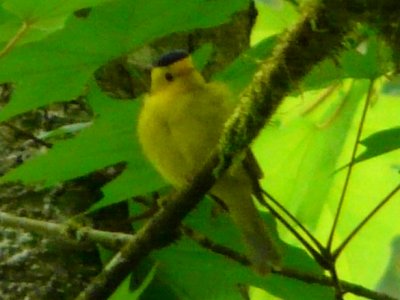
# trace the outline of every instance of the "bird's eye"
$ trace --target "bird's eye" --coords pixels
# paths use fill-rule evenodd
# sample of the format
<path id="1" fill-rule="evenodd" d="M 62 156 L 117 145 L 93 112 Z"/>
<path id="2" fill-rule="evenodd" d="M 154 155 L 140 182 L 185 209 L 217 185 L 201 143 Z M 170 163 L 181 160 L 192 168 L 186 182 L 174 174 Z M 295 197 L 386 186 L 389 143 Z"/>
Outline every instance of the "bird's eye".
<path id="1" fill-rule="evenodd" d="M 172 74 L 168 72 L 165 74 L 165 79 L 170 82 L 172 82 L 174 78 Z"/>

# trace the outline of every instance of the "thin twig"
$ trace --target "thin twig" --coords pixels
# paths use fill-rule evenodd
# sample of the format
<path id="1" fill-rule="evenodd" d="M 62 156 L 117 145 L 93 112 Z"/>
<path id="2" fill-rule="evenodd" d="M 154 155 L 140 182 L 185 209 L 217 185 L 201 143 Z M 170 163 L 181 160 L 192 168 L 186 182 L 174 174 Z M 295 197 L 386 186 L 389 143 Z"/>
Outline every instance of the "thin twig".
<path id="1" fill-rule="evenodd" d="M 346 246 L 367 223 L 387 202 L 400 190 L 400 183 L 371 211 L 357 227 L 353 229 L 353 230 L 348 236 L 333 253 L 334 258 L 337 259 L 337 258 L 341 253 Z"/>
<path id="2" fill-rule="evenodd" d="M 216 253 L 220 254 L 237 262 L 244 266 L 249 266 L 250 262 L 248 258 L 244 255 L 228 247 L 216 243 L 212 240 L 206 236 L 200 233 L 185 225 L 180 226 L 182 232 L 191 239 L 200 245 L 204 248 L 208 249 Z"/>
<path id="3" fill-rule="evenodd" d="M 52 222 L 42 221 L 29 218 L 16 216 L 5 212 L 0 212 L 0 225 L 23 229 L 28 231 L 33 232 L 57 239 L 61 240 L 65 243 L 74 244 L 84 244 L 90 242 L 99 243 L 106 247 L 117 250 L 134 236 L 129 234 L 103 231 L 77 225 L 73 226 L 72 224 L 60 224 Z"/>
<path id="4" fill-rule="evenodd" d="M 336 108 L 334 112 L 326 119 L 324 121 L 317 124 L 316 125 L 317 128 L 319 129 L 323 129 L 329 127 L 337 118 L 340 115 L 349 99 L 354 82 L 353 80 L 353 83 L 349 90 L 348 91 L 345 97 L 342 98 L 340 103 Z"/>
<path id="5" fill-rule="evenodd" d="M 272 270 L 273 273 L 282 275 L 283 276 L 300 280 L 307 283 L 314 284 L 318 284 L 324 286 L 333 286 L 332 278 L 324 275 L 319 275 L 307 273 L 293 269 L 283 267 L 280 271 Z M 348 281 L 340 281 L 344 293 L 350 293 L 370 299 L 379 300 L 398 300 L 398 299 L 385 294 L 376 292 L 372 290 L 367 289 L 359 285 L 347 282 Z"/>
<path id="6" fill-rule="evenodd" d="M 351 160 L 349 166 L 340 198 L 338 206 L 334 220 L 330 233 L 327 244 L 327 248 L 330 253 L 331 250 L 334 236 L 341 212 L 344 201 L 346 195 L 350 180 L 351 174 L 352 174 L 353 166 L 357 151 L 359 142 L 360 140 L 364 125 L 369 105 L 373 92 L 374 80 L 371 80 L 365 102 L 360 122 L 352 152 L 351 156 Z"/>
<path id="7" fill-rule="evenodd" d="M 301 112 L 301 116 L 304 116 L 312 112 L 327 100 L 332 93 L 335 92 L 339 85 L 340 84 L 333 84 L 328 88 L 308 107 L 303 111 Z"/>
<path id="8" fill-rule="evenodd" d="M 267 191 L 263 190 L 263 194 L 281 210 L 288 216 L 290 220 L 294 222 L 306 235 L 315 245 L 321 252 L 324 248 L 323 246 L 311 233 L 301 222 L 276 199 L 269 193 Z"/>
<path id="9" fill-rule="evenodd" d="M 263 199 L 258 199 L 261 205 L 267 208 L 275 218 L 276 218 L 294 235 L 298 240 L 309 252 L 315 259 L 319 264 L 325 268 L 325 265 L 324 260 L 320 253 L 313 248 L 304 238 L 301 234 L 296 231 L 275 209 L 267 202 Z"/>

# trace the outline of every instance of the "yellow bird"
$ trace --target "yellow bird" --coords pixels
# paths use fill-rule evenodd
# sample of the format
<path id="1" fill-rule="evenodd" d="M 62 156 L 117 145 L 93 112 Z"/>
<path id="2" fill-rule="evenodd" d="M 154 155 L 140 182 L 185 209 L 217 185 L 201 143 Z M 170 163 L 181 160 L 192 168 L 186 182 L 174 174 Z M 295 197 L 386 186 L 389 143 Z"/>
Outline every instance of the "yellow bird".
<path id="1" fill-rule="evenodd" d="M 151 73 L 151 91 L 145 98 L 138 122 L 138 136 L 145 154 L 163 177 L 178 189 L 187 184 L 190 180 L 200 169 L 210 154 L 217 146 L 226 121 L 233 111 L 232 96 L 227 86 L 222 83 L 213 82 L 207 83 L 202 76 L 195 68 L 188 53 L 182 50 L 176 50 L 161 57 L 155 65 Z M 230 168 L 216 183 L 209 193 L 223 201 L 241 234 L 254 270 L 261 274 L 269 273 L 271 266 L 280 266 L 280 255 L 270 233 L 261 218 L 252 200 L 252 194 L 257 194 L 258 180 L 263 176 L 252 154 L 249 150 L 243 160 Z"/>

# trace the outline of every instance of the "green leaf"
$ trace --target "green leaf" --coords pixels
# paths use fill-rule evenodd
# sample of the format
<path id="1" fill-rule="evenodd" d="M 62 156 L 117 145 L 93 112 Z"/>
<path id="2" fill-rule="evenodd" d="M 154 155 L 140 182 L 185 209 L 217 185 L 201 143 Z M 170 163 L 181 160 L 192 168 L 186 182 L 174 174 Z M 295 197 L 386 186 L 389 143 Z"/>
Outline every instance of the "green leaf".
<path id="1" fill-rule="evenodd" d="M 81 94 L 88 80 L 96 69 L 110 60 L 121 55 L 154 39 L 178 31 L 187 31 L 197 28 L 215 26 L 225 22 L 235 12 L 248 6 L 248 0 L 233 0 L 228 6 L 223 0 L 209 1 L 176 1 L 172 10 L 170 1 L 144 1 L 116 0 L 94 8 L 87 19 L 70 18 L 63 29 L 51 35 L 47 38 L 39 42 L 27 44 L 14 49 L 4 57 L 0 58 L 0 82 L 13 82 L 16 86 L 10 103 L 1 111 L 0 122 L 21 113 L 57 101 L 64 101 L 72 99 Z M 195 14 L 196 18 L 191 17 Z"/>
<path id="2" fill-rule="evenodd" d="M 368 86 L 368 81 L 354 82 L 346 94 L 340 93 L 318 111 L 314 112 L 315 116 L 311 115 L 303 117 L 297 117 L 292 122 L 279 126 L 267 128 L 265 132 L 257 142 L 256 154 L 259 153 L 260 160 L 268 172 L 265 180 L 267 187 L 275 196 L 292 211 L 296 211 L 296 216 L 305 224 L 313 228 L 317 225 L 326 204 L 325 200 L 331 190 L 334 179 L 333 173 L 344 148 L 347 136 L 350 129 L 359 104 L 362 100 Z"/>
<path id="3" fill-rule="evenodd" d="M 146 275 L 146 276 L 139 286 L 133 291 L 131 290 L 130 286 L 131 278 L 132 274 L 126 278 L 125 279 L 111 296 L 109 299 L 110 300 L 128 299 L 131 300 L 141 299 L 141 296 L 149 285 L 150 285 L 155 276 L 157 268 L 156 264 L 151 269 Z"/>
<path id="4" fill-rule="evenodd" d="M 324 87 L 333 82 L 348 78 L 361 79 L 374 79 L 387 73 L 393 68 L 391 61 L 391 52 L 389 48 L 379 40 L 376 34 L 372 33 L 369 37 L 356 48 L 345 51 L 344 50 L 336 60 L 329 58 L 313 68 L 313 69 L 305 78 L 302 85 L 302 90 L 318 89 Z"/>
<path id="5" fill-rule="evenodd" d="M 139 101 L 118 101 L 108 97 L 99 90 L 97 86 L 93 85 L 88 96 L 88 101 L 98 115 L 92 126 L 82 130 L 75 138 L 55 143 L 53 147 L 48 153 L 34 157 L 17 168 L 12 170 L 0 179 L 1 182 L 10 181 L 21 181 L 28 184 L 39 183 L 46 187 L 87 174 L 96 170 L 122 162 L 126 163 L 125 171 L 115 179 L 103 187 L 103 199 L 97 203 L 92 209 L 97 209 L 126 199 L 135 195 L 148 193 L 162 186 L 165 183 L 143 155 L 136 134 L 136 123 L 140 105 Z"/>
<path id="6" fill-rule="evenodd" d="M 390 129 L 384 130 L 373 134 L 361 141 L 361 144 L 368 148 L 361 154 L 355 159 L 356 163 L 367 160 L 386 153 L 391 151 L 400 150 L 400 127 L 396 127 Z"/>
<path id="7" fill-rule="evenodd" d="M 96 6 L 105 2 L 108 2 L 112 0 L 72 0 L 68 1 L 60 0 L 38 0 L 34 1 L 18 0 L 4 0 L 2 5 L 5 9 L 19 17 L 22 20 L 29 22 L 35 23 L 39 23 L 46 20 L 58 17 L 68 15 L 77 10 L 84 8 Z"/>
<path id="8" fill-rule="evenodd" d="M 225 69 L 214 76 L 212 80 L 220 80 L 225 82 L 231 87 L 233 94 L 238 94 L 251 82 L 253 75 L 257 70 L 259 66 L 259 61 L 264 60 L 271 55 L 273 48 L 277 41 L 277 36 L 273 36 L 265 39 L 260 42 L 242 54 L 229 66 Z"/>
<path id="9" fill-rule="evenodd" d="M 206 65 L 210 56 L 211 56 L 213 50 L 213 46 L 211 43 L 207 43 L 203 45 L 193 53 L 191 55 L 193 59 L 194 64 L 197 70 L 203 70 L 203 69 Z"/>
<path id="10" fill-rule="evenodd" d="M 7 19 L 1 19 L 5 22 L 0 25 L 0 44 L 10 40 L 15 36 L 19 34 L 18 32 L 23 31 L 19 37 L 14 46 L 21 45 L 30 42 L 37 41 L 44 38 L 55 31 L 62 29 L 68 17 L 75 11 L 83 8 L 96 6 L 111 0 L 82 0 L 84 1 L 74 0 L 70 1 L 56 0 L 49 1 L 43 0 L 35 1 L 15 0 L 7 0 L 3 2 L 2 9 L 9 13 Z"/>
<path id="11" fill-rule="evenodd" d="M 299 15 L 298 9 L 289 2 L 291 1 L 274 0 L 270 0 L 268 1 L 255 1 L 256 7 L 258 12 L 257 21 L 252 31 L 251 37 L 252 45 L 258 42 L 266 37 L 270 37 L 281 33 L 293 26 L 298 19 Z"/>
<path id="12" fill-rule="evenodd" d="M 305 78 L 302 83 L 301 91 L 306 90 L 310 90 L 319 89 L 325 87 L 333 82 L 339 82 L 346 77 L 343 70 L 331 59 L 327 59 L 322 62 L 314 67 L 311 71 Z"/>
<path id="13" fill-rule="evenodd" d="M 3 42 L 10 40 L 17 31 L 21 24 L 20 20 L 14 15 L 7 11 L 1 6 L 0 7 L 0 47 L 3 47 Z"/>
<path id="14" fill-rule="evenodd" d="M 156 190 L 166 185 L 165 181 L 160 176 L 141 153 L 136 153 L 135 159 L 130 159 L 123 173 L 115 179 L 107 184 L 102 188 L 103 198 L 91 207 L 91 211 L 117 203 L 136 195 L 144 195 Z"/>
<path id="15" fill-rule="evenodd" d="M 341 58 L 341 64 L 346 76 L 350 78 L 374 79 L 388 72 L 392 69 L 392 64 L 390 63 L 391 51 L 387 46 L 378 39 L 376 35 L 372 35 L 368 40 L 363 43 L 356 49 L 344 52 Z"/>

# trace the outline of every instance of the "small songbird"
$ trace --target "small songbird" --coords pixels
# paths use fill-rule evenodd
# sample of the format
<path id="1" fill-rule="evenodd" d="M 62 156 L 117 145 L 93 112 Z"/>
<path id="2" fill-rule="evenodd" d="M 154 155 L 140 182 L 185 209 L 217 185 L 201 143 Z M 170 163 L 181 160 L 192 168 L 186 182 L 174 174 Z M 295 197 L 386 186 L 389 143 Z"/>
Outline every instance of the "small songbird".
<path id="1" fill-rule="evenodd" d="M 182 50 L 176 50 L 162 56 L 153 67 L 151 74 L 151 89 L 149 94 L 145 97 L 138 124 L 138 136 L 145 154 L 161 175 L 175 187 L 179 189 L 190 181 L 193 176 L 199 171 L 210 154 L 217 146 L 223 130 L 224 125 L 234 108 L 231 94 L 228 87 L 224 84 L 215 82 L 207 83 L 201 74 L 196 70 L 188 53 Z M 255 271 L 261 274 L 267 274 L 273 266 L 279 267 L 280 263 L 280 255 L 268 229 L 262 220 L 252 200 L 252 194 L 260 193 L 258 180 L 262 177 L 262 173 L 249 149 L 245 157 L 238 163 L 232 166 L 216 183 L 209 193 L 223 202 L 227 208 L 232 219 L 239 230 L 246 246 L 249 258 Z"/>

